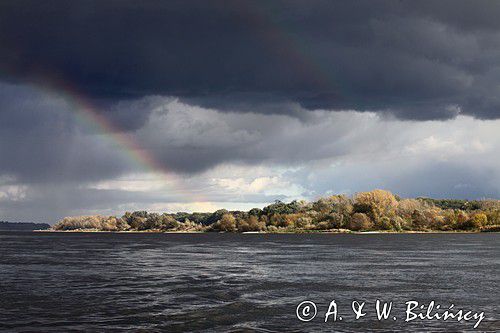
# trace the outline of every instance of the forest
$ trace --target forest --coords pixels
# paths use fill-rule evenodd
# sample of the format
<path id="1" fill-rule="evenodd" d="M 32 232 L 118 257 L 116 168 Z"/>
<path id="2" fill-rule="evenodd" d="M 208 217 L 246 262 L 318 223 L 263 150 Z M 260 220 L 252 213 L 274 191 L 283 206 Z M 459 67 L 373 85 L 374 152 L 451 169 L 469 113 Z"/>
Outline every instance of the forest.
<path id="1" fill-rule="evenodd" d="M 255 207 L 249 211 L 228 211 L 223 209 L 210 213 L 151 213 L 144 211 L 126 212 L 122 217 L 96 215 L 88 216 L 66 217 L 51 227 L 55 231 L 139 231 L 162 232 L 324 232 L 352 232 L 375 231 L 409 232 L 416 231 L 473 231 L 496 232 L 500 231 L 500 200 L 474 200 L 436 199 L 426 198 L 404 199 L 385 190 L 375 190 L 367 192 L 360 192 L 351 197 L 344 195 L 334 195 L 311 202 L 295 201 L 288 203 L 277 201 L 261 209 Z"/>

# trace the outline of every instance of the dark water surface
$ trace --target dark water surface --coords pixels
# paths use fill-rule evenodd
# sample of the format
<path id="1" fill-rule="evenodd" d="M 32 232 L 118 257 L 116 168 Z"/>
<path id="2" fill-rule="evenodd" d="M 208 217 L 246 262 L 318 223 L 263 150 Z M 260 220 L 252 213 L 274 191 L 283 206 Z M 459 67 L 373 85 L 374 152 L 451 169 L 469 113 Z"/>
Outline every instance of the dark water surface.
<path id="1" fill-rule="evenodd" d="M 302 235 L 268 234 L 155 234 L 57 233 L 2 232 L 0 236 L 0 330 L 10 332 L 121 332 L 282 332 L 451 331 L 472 331 L 475 321 L 457 323 L 433 320 L 404 322 L 406 302 L 413 299 L 427 305 L 433 299 L 445 309 L 454 302 L 455 308 L 485 312 L 485 318 L 476 331 L 500 331 L 500 234 L 426 234 L 340 235 L 316 234 Z M 318 311 L 317 317 L 309 322 L 300 322 L 296 316 L 296 305 L 305 300 L 315 301 Z M 379 322 L 375 317 L 375 299 L 394 302 L 390 320 Z M 324 315 L 331 300 L 335 300 L 343 320 L 324 322 Z M 356 321 L 351 310 L 352 300 L 366 301 L 366 316 Z"/>

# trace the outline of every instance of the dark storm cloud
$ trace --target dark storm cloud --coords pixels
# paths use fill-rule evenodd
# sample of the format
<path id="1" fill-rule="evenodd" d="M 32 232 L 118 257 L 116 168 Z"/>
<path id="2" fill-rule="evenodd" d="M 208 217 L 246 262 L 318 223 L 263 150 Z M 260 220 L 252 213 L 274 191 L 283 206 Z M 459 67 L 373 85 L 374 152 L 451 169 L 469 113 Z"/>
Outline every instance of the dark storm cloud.
<path id="1" fill-rule="evenodd" d="M 29 80 L 50 84 L 49 76 L 72 84 L 95 99 L 121 99 L 155 94 L 181 97 L 189 103 L 229 110 L 274 113 L 286 112 L 291 101 L 309 109 L 344 109 L 388 111 L 403 119 L 439 119 L 453 117 L 459 112 L 482 118 L 498 118 L 500 114 L 499 86 L 500 32 L 500 3 L 488 1 L 282 1 L 152 1 L 140 2 L 110 1 L 38 2 L 15 1 L 0 4 L 0 67 L 4 79 Z M 124 123 L 137 121 L 138 116 L 121 114 Z"/>

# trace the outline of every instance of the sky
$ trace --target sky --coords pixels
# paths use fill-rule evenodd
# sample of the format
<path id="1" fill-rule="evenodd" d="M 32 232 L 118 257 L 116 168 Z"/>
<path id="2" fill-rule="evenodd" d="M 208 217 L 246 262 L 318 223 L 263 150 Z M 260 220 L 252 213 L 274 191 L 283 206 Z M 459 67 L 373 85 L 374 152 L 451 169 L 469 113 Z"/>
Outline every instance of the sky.
<path id="1" fill-rule="evenodd" d="M 500 198 L 500 1 L 164 1 L 21 1 L 0 2 L 0 220 L 54 222 L 67 215 L 116 214 L 137 210 L 164 212 L 187 211 L 212 211 L 223 208 L 243 210 L 264 206 L 276 200 L 313 200 L 322 196 L 340 193 L 348 195 L 377 188 L 386 189 L 405 197 L 461 198 L 465 199 Z"/>

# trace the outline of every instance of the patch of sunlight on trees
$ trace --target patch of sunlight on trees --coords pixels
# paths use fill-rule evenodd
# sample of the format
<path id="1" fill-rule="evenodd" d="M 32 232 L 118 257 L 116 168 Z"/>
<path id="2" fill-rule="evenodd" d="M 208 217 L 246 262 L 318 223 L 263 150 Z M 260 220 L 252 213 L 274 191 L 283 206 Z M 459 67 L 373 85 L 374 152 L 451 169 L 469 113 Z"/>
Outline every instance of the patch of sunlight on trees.
<path id="1" fill-rule="evenodd" d="M 91 216 L 66 217 L 53 226 L 53 230 L 140 231 L 205 231 L 228 232 L 301 232 L 328 231 L 372 231 L 376 230 L 399 231 L 500 231 L 500 200 L 477 200 L 473 201 L 423 198 L 409 199 L 402 199 L 385 190 L 374 190 L 367 192 L 360 192 L 351 197 L 343 195 L 332 195 L 313 202 L 295 201 L 288 203 L 277 201 L 263 209 L 255 208 L 247 212 L 220 210 L 213 213 L 188 213 L 182 212 L 171 214 L 149 213 L 145 211 L 127 212 L 121 217 L 95 215 Z"/>

